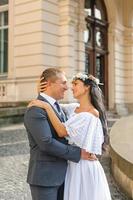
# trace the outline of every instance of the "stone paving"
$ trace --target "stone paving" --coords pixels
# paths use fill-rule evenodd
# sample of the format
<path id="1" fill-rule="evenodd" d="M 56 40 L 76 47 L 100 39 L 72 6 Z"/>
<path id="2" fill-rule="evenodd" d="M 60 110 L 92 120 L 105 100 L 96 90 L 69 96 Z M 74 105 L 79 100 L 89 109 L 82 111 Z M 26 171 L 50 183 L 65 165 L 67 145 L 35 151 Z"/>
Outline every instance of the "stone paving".
<path id="1" fill-rule="evenodd" d="M 31 198 L 29 188 L 27 183 L 26 182 L 27 167 L 28 163 L 29 155 L 29 150 L 26 133 L 22 123 L 17 125 L 14 125 L 0 128 L 0 200 L 31 200 Z M 114 179 L 112 178 L 109 166 L 110 166 L 110 159 L 108 155 L 104 155 L 101 161 L 101 162 L 103 166 L 108 180 L 111 192 L 112 198 L 112 200 L 130 200 L 119 188 L 114 181 Z"/>

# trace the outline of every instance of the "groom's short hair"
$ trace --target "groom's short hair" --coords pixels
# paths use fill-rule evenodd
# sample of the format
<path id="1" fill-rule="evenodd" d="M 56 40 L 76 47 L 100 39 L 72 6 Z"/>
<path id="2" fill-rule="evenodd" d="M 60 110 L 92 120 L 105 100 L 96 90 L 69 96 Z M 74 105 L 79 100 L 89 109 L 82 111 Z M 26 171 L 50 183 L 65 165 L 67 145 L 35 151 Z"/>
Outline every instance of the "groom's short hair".
<path id="1" fill-rule="evenodd" d="M 49 80 L 53 82 L 58 79 L 60 74 L 64 74 L 64 72 L 58 68 L 48 68 L 42 72 L 41 77 L 41 82 L 44 82 Z"/>

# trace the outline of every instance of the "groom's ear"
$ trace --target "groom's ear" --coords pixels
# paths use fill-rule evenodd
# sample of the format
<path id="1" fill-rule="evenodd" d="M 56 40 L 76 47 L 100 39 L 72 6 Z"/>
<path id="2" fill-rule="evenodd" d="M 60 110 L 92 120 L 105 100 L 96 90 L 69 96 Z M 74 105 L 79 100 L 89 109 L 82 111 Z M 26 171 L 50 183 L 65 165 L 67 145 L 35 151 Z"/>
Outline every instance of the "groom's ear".
<path id="1" fill-rule="evenodd" d="M 47 82 L 47 86 L 51 86 L 53 82 L 54 81 L 48 80 Z"/>

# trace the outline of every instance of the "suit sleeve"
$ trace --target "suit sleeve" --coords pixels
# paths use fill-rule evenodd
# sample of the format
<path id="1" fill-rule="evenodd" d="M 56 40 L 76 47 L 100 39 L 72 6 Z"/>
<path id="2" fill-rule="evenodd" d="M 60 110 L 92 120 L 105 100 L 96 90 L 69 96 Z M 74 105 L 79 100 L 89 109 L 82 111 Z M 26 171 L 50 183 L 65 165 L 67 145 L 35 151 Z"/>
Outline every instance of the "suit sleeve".
<path id="1" fill-rule="evenodd" d="M 45 111 L 41 109 L 36 107 L 31 107 L 33 108 L 28 109 L 26 113 L 25 112 L 24 123 L 27 130 L 32 136 L 36 142 L 39 147 L 41 151 L 45 151 L 46 152 L 50 155 L 59 157 L 64 159 L 73 161 L 74 162 L 79 162 L 80 158 L 81 150 L 79 147 L 75 147 L 70 145 L 66 145 L 53 138 L 52 135 L 50 127 L 47 119 L 47 115 Z"/>

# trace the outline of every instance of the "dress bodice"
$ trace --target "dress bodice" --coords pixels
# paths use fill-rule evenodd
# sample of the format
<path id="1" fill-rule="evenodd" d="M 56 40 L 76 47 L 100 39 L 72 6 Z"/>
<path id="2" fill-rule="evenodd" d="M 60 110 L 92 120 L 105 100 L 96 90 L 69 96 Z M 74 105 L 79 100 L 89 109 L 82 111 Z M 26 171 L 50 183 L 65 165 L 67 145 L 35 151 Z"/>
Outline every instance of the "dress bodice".
<path id="1" fill-rule="evenodd" d="M 100 119 L 92 114 L 92 113 L 87 112 L 75 113 L 75 110 L 78 105 L 79 107 L 79 104 L 70 104 L 70 106 L 66 107 L 66 112 L 68 116 L 68 119 L 64 124 L 66 128 L 68 135 L 67 139 L 68 139 L 71 144 L 73 143 L 83 149 L 91 153 L 93 153 L 101 155 L 102 151 L 102 145 L 104 141 L 104 138 L 102 126 Z"/>

